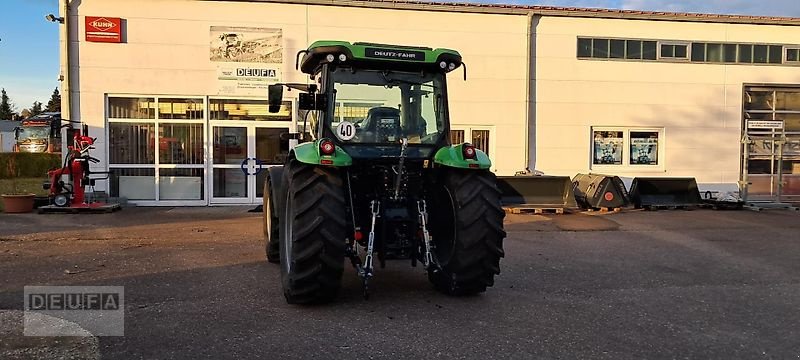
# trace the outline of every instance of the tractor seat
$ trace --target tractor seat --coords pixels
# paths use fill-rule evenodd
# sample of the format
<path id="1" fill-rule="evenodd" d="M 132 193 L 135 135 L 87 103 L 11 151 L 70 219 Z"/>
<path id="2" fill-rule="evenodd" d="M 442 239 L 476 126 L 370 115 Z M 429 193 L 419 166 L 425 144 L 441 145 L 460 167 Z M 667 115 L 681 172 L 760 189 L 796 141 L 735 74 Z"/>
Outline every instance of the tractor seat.
<path id="1" fill-rule="evenodd" d="M 402 134 L 401 127 L 401 117 L 399 109 L 388 107 L 374 107 L 369 110 L 366 118 L 360 125 L 360 131 L 364 134 L 362 142 L 393 142 L 399 140 Z"/>

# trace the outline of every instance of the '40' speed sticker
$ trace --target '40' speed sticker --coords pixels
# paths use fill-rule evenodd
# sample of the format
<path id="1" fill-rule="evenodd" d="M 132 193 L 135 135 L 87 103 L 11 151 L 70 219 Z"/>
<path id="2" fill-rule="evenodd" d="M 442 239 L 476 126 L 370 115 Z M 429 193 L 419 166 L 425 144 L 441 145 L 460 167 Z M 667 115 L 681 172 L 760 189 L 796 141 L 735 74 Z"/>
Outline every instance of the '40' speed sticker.
<path id="1" fill-rule="evenodd" d="M 346 121 L 342 121 L 337 127 L 335 131 L 336 135 L 340 140 L 344 141 L 348 141 L 354 138 L 356 132 L 356 128 L 354 124 Z"/>

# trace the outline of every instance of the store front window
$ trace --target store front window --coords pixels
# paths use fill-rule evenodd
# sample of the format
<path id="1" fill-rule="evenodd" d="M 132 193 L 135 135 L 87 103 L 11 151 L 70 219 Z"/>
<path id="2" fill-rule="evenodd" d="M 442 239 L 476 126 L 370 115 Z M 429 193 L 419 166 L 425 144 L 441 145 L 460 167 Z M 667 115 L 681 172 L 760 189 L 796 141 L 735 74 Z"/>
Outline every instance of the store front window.
<path id="1" fill-rule="evenodd" d="M 182 124 L 180 123 L 159 123 L 159 154 L 160 164 L 204 164 L 204 147 L 203 124 L 197 123 Z"/>
<path id="2" fill-rule="evenodd" d="M 269 113 L 267 99 L 239 99 L 167 96 L 109 96 L 107 104 L 107 124 L 109 151 L 109 191 L 112 196 L 125 198 L 143 205 L 251 204 L 260 202 L 268 167 L 283 164 L 289 154 L 290 130 L 295 127 L 293 103 L 286 100 L 278 113 Z M 357 104 L 347 110 L 354 116 L 358 115 Z"/>
<path id="3" fill-rule="evenodd" d="M 155 119 L 155 109 L 156 107 L 155 98 L 114 97 L 110 97 L 108 100 L 108 117 L 116 119 Z"/>
<path id="4" fill-rule="evenodd" d="M 210 99 L 209 104 L 211 120 L 229 120 L 252 121 L 291 121 L 292 117 L 292 107 L 291 102 L 285 101 L 282 105 L 279 112 L 271 114 L 268 110 L 268 102 L 264 100 L 226 99 Z"/>
<path id="5" fill-rule="evenodd" d="M 203 99 L 189 99 L 167 98 L 159 98 L 158 105 L 159 112 L 158 113 L 159 119 L 204 119 L 204 112 Z"/>
<path id="6" fill-rule="evenodd" d="M 117 122 L 109 124 L 110 163 L 130 165 L 131 164 L 144 164 L 155 165 L 155 128 L 154 123 L 135 123 Z"/>
<path id="7" fill-rule="evenodd" d="M 204 200 L 205 136 L 204 98 L 176 98 L 109 96 L 108 105 L 109 179 L 109 190 L 112 196 L 123 197 L 133 201 L 163 201 L 198 202 Z"/>

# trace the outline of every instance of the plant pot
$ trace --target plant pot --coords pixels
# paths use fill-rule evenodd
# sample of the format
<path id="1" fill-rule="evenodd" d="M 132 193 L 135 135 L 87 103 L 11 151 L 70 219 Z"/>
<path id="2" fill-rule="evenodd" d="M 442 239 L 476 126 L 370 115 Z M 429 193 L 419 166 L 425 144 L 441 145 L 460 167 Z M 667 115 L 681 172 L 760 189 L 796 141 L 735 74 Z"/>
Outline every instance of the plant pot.
<path id="1" fill-rule="evenodd" d="M 34 207 L 34 202 L 35 194 L 9 195 L 3 194 L 2 197 L 4 205 L 4 213 L 27 213 L 32 211 Z"/>

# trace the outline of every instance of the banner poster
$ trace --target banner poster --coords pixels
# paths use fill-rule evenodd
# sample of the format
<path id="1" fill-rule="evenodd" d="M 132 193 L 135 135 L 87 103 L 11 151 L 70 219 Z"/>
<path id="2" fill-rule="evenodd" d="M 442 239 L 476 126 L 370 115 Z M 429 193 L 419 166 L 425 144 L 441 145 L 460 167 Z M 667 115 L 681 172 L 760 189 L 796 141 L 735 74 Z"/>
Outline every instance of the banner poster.
<path id="1" fill-rule="evenodd" d="M 658 165 L 658 132 L 631 132 L 630 137 L 631 156 L 630 161 L 631 165 Z"/>
<path id="2" fill-rule="evenodd" d="M 216 74 L 218 95 L 266 96 L 268 85 L 281 81 L 281 70 L 283 62 L 283 38 L 281 29 L 248 27 L 210 26 L 209 57 L 211 61 L 217 64 Z"/>
<path id="3" fill-rule="evenodd" d="M 594 158 L 593 163 L 596 165 L 621 165 L 623 157 L 622 153 L 624 145 L 622 131 L 594 131 Z"/>
<path id="4" fill-rule="evenodd" d="M 749 152 L 750 156 L 767 156 L 778 155 L 778 149 L 774 147 L 774 140 L 760 139 L 755 139 L 749 146 Z M 800 156 L 800 139 L 796 138 L 786 138 L 783 148 L 783 156 Z"/>

